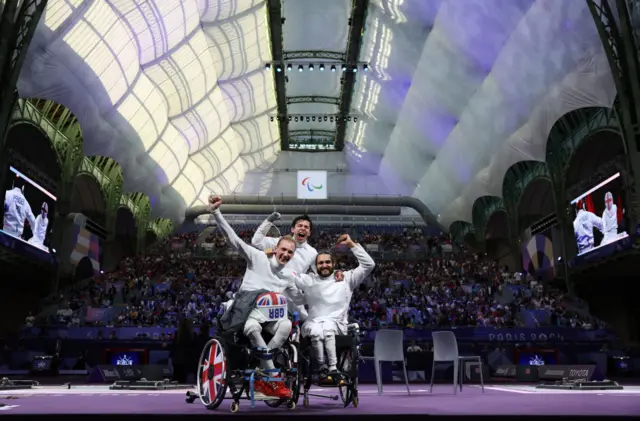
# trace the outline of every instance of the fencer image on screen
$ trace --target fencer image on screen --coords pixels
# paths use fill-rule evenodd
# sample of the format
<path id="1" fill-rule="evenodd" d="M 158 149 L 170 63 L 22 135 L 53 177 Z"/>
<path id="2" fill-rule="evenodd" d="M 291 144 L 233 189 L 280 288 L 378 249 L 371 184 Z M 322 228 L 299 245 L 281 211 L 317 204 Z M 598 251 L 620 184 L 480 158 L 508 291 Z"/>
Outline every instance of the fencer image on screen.
<path id="1" fill-rule="evenodd" d="M 10 167 L 9 185 L 5 193 L 4 204 L 3 233 L 26 242 L 32 246 L 48 252 L 48 248 L 45 243 L 50 222 L 51 208 L 55 205 L 56 197 L 13 167 Z"/>
<path id="2" fill-rule="evenodd" d="M 575 208 L 575 218 L 573 222 L 573 228 L 579 256 L 627 237 L 624 204 L 623 191 L 620 173 L 616 173 L 570 202 Z"/>

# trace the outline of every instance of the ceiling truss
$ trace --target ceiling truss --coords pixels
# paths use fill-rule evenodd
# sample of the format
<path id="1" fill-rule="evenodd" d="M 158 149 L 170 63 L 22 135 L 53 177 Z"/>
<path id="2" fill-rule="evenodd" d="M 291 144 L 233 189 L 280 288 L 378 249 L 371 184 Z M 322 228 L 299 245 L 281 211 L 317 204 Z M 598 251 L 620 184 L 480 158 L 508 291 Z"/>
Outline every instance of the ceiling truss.
<path id="1" fill-rule="evenodd" d="M 351 20 L 351 25 L 349 33 L 346 62 L 356 63 L 360 54 L 360 49 L 364 32 L 364 27 L 369 0 L 353 0 Z M 356 72 L 343 72 L 343 79 L 340 104 L 339 113 L 343 115 L 349 115 L 356 78 Z M 343 120 L 336 123 L 336 141 L 335 146 L 337 151 L 342 151 L 344 146 L 347 122 Z"/>

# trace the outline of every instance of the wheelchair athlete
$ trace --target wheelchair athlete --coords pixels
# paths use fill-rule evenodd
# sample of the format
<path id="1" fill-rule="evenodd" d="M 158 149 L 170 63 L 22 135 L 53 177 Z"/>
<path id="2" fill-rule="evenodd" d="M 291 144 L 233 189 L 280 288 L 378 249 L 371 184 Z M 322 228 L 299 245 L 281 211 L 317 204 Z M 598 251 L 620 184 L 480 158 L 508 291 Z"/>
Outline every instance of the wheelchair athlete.
<path id="1" fill-rule="evenodd" d="M 289 237 L 281 238 L 275 248 L 273 255 L 269 256 L 247 244 L 234 232 L 232 227 L 228 224 L 219 210 L 222 200 L 216 196 L 210 196 L 208 206 L 222 232 L 230 244 L 247 262 L 247 268 L 241 285 L 233 300 L 228 301 L 218 323 L 224 332 L 242 332 L 249 340 L 253 348 L 267 354 L 269 350 L 281 348 L 288 338 L 292 328 L 292 323 L 287 317 L 287 306 L 293 307 L 296 302 L 301 303 L 302 299 L 292 279 L 287 279 L 279 275 L 287 262 L 293 257 L 296 247 L 295 241 Z M 257 380 L 253 383 L 256 394 L 281 399 L 291 398 L 293 392 L 281 381 L 277 382 Z M 271 370 L 275 369 L 273 362 L 270 358 L 261 358 L 260 363 L 262 369 Z M 263 329 L 272 335 L 272 339 L 267 344 L 262 335 Z"/>
<path id="2" fill-rule="evenodd" d="M 349 247 L 359 262 L 359 266 L 355 269 L 344 272 L 344 281 L 336 281 L 334 274 L 334 260 L 329 253 L 322 252 L 317 255 L 316 262 L 317 274 L 300 274 L 287 270 L 282 272 L 287 275 L 291 274 L 296 285 L 304 294 L 304 298 L 308 306 L 308 317 L 302 327 L 302 336 L 310 339 L 314 356 L 320 368 L 320 380 L 325 382 L 329 378 L 334 380 L 343 377 L 337 366 L 338 362 L 335 335 L 347 335 L 348 312 L 353 292 L 374 269 L 375 265 L 373 260 L 363 247 L 355 243 L 348 234 L 342 234 L 337 243 Z M 325 351 L 328 358 L 325 363 Z"/>

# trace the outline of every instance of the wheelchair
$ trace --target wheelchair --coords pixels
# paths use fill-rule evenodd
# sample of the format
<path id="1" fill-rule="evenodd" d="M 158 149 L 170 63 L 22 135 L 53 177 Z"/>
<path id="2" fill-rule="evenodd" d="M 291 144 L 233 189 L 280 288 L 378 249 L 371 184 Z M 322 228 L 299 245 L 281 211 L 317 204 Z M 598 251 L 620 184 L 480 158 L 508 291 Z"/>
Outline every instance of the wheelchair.
<path id="1" fill-rule="evenodd" d="M 345 408 L 351 404 L 356 409 L 359 403 L 358 394 L 358 364 L 361 358 L 360 349 L 360 331 L 357 323 L 353 323 L 348 325 L 347 335 L 336 335 L 336 349 L 338 357 L 338 362 L 337 367 L 345 377 L 334 384 L 320 383 L 318 381 L 316 362 L 314 361 L 311 343 L 308 338 L 302 339 L 300 345 L 300 359 L 299 363 L 300 375 L 300 381 L 303 387 L 303 407 L 309 408 L 309 400 L 310 396 L 335 400 L 341 399 Z M 313 385 L 324 388 L 331 387 L 337 387 L 340 395 L 327 395 L 310 393 L 310 390 Z"/>
<path id="2" fill-rule="evenodd" d="M 295 409 L 299 398 L 299 381 L 298 364 L 299 350 L 296 338 L 299 334 L 297 313 L 292 315 L 293 327 L 291 335 L 281 349 L 267 350 L 255 350 L 248 339 L 240 332 L 222 332 L 208 341 L 201 353 L 198 366 L 196 392 L 187 392 L 186 403 L 192 403 L 199 398 L 202 404 L 209 410 L 216 410 L 226 398 L 231 400 L 230 411 L 234 413 L 239 412 L 240 400 L 249 400 L 251 408 L 255 408 L 255 401 L 262 400 L 270 407 L 279 407 L 284 405 L 289 409 Z M 254 383 L 257 379 L 268 382 L 275 381 L 283 381 L 292 392 L 291 399 L 282 399 L 271 397 L 257 398 L 254 393 Z M 276 367 L 272 370 L 256 368 L 262 359 L 271 359 Z M 266 342 L 271 339 L 269 333 L 263 332 Z M 226 396 L 230 391 L 230 397 Z"/>

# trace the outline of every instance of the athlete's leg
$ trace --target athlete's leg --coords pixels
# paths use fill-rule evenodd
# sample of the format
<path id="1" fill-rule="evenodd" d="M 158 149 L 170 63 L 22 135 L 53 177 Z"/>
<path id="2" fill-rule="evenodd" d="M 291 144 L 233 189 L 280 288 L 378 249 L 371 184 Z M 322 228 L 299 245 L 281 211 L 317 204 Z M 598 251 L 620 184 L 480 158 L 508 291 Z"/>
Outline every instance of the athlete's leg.
<path id="1" fill-rule="evenodd" d="M 263 317 L 255 308 L 250 314 L 245 323 L 243 331 L 244 335 L 248 338 L 253 347 L 266 349 L 268 347 L 262 335 L 262 323 Z M 275 368 L 271 360 L 260 360 L 260 367 L 266 369 L 271 369 Z"/>
<path id="2" fill-rule="evenodd" d="M 321 324 L 312 321 L 308 321 L 303 325 L 302 332 L 303 337 L 309 337 L 312 345 L 313 355 L 321 369 L 326 367 L 324 355 L 325 355 L 324 342 L 324 336 Z"/>
<path id="3" fill-rule="evenodd" d="M 268 332 L 273 335 L 272 338 L 267 345 L 269 349 L 277 349 L 281 348 L 291 333 L 292 325 L 291 320 L 284 318 L 274 322 L 265 324 L 264 329 Z"/>

